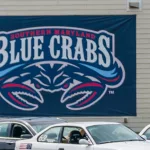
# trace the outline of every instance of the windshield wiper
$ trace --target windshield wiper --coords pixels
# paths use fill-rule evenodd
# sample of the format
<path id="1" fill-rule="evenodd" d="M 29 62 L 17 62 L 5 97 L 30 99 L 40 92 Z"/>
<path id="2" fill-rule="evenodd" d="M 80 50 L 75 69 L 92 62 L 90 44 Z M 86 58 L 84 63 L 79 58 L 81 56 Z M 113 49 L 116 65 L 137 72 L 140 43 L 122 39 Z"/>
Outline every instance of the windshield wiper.
<path id="1" fill-rule="evenodd" d="M 132 139 L 130 140 L 125 140 L 122 142 L 126 141 L 124 142 L 129 141 L 145 141 L 141 139 Z"/>
<path id="2" fill-rule="evenodd" d="M 102 144 L 111 143 L 118 142 L 116 141 L 107 141 L 105 142 L 99 142 L 96 144 Z"/>
<path id="3" fill-rule="evenodd" d="M 145 141 L 141 139 L 142 140 L 138 139 L 130 139 L 132 140 L 126 140 L 116 141 L 112 141 L 100 142 L 96 143 L 99 144 L 103 144 L 110 143 L 121 142 L 134 141 Z"/>

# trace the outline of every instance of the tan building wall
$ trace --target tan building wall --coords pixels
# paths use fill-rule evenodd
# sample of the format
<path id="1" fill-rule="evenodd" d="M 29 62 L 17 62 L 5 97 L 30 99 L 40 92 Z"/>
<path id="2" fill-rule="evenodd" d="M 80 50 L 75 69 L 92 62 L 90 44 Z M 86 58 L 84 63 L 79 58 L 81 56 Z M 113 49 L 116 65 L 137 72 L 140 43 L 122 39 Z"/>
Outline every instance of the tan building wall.
<path id="1" fill-rule="evenodd" d="M 142 11 L 131 11 L 127 12 L 126 6 L 127 0 L 0 0 L 0 16 L 17 15 L 112 15 L 117 14 L 115 15 L 126 14 L 137 14 L 137 117 L 129 117 L 129 121 L 128 126 L 133 128 L 135 131 L 139 131 L 146 125 L 150 123 L 150 0 L 143 0 L 143 6 Z M 68 120 L 75 121 L 95 121 L 99 120 L 114 121 L 123 122 L 123 118 L 118 118 L 120 117 L 114 118 L 110 117 L 108 118 L 75 118 L 77 119 L 72 118 L 68 118 Z"/>

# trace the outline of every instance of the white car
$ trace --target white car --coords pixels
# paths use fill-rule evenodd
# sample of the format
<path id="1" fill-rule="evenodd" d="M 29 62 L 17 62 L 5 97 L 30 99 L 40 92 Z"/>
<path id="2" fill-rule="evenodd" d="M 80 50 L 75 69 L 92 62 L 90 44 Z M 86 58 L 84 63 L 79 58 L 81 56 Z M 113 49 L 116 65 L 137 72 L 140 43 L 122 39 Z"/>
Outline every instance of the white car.
<path id="1" fill-rule="evenodd" d="M 42 131 L 31 139 L 18 141 L 17 140 L 15 150 L 47 150 L 150 150 L 150 143 L 147 142 L 134 132 L 123 125 L 118 123 L 98 122 L 83 122 L 79 123 L 63 123 L 55 125 L 50 126 Z"/>
<path id="2" fill-rule="evenodd" d="M 142 129 L 142 131 L 138 134 L 143 137 L 144 137 L 144 135 L 148 142 L 149 141 L 150 143 L 150 124 L 148 125 Z"/>

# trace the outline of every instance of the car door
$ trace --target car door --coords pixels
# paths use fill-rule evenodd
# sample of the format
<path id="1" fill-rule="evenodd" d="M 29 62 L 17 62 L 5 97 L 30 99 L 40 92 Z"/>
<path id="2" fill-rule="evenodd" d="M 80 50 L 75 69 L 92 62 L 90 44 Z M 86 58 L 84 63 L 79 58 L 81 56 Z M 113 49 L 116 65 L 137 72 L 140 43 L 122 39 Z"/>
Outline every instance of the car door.
<path id="1" fill-rule="evenodd" d="M 10 128 L 11 124 L 7 122 L 1 122 L 0 125 L 0 150 L 7 150 L 7 148 L 10 144 L 10 146 L 13 144 L 9 135 L 10 135 Z"/>
<path id="2" fill-rule="evenodd" d="M 60 142 L 57 147 L 57 150 L 93 150 L 93 146 L 90 140 L 84 131 L 84 135 L 82 134 L 84 130 L 82 128 L 78 127 L 66 127 L 68 126 L 64 127 L 61 135 L 61 139 Z M 89 143 L 91 143 L 91 145 L 83 145 L 79 144 L 79 140 L 81 139 L 85 139 L 89 141 Z M 71 136 L 72 137 L 75 136 L 73 135 L 78 136 L 78 133 L 80 137 L 76 137 L 75 140 L 77 141 L 72 140 Z M 73 132 L 74 134 L 74 135 L 72 134 Z"/>
<path id="3" fill-rule="evenodd" d="M 43 133 L 37 138 L 37 142 L 33 142 L 32 145 L 32 150 L 57 150 L 57 146 L 59 142 L 60 138 L 60 135 L 62 127 L 53 127 L 49 129 Z"/>
<path id="4" fill-rule="evenodd" d="M 32 134 L 24 124 L 15 122 L 11 122 L 11 126 L 9 130 L 10 130 L 9 139 L 10 140 L 7 140 L 6 148 L 4 149 L 9 150 L 14 150 L 16 141 L 23 139 L 21 136 L 24 134 L 31 134 L 31 138 L 32 136 Z"/>

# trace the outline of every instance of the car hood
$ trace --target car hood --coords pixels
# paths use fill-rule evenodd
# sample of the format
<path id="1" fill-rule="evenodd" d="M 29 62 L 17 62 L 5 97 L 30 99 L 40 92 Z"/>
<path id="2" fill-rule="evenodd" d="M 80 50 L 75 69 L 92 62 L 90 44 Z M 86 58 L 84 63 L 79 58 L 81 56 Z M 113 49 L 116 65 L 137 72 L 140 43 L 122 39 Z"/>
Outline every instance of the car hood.
<path id="1" fill-rule="evenodd" d="M 150 143 L 145 141 L 146 142 L 140 141 L 133 141 L 135 142 L 131 141 L 133 142 L 124 142 L 112 143 L 100 144 L 96 146 L 96 150 L 100 149 L 98 148 L 103 148 L 105 150 L 150 150 Z"/>

